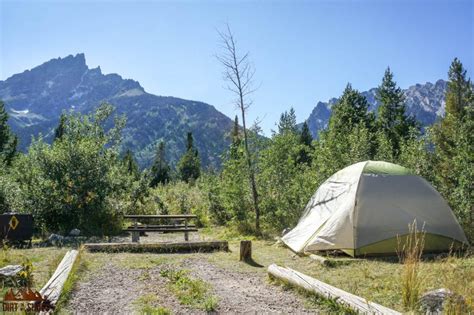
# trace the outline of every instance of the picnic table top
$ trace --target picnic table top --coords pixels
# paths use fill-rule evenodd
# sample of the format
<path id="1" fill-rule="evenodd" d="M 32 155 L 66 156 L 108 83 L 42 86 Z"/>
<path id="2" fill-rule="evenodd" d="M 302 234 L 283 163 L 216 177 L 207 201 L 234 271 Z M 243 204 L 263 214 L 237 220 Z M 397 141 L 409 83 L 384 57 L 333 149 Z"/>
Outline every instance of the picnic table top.
<path id="1" fill-rule="evenodd" d="M 166 219 L 186 219 L 197 218 L 197 216 L 196 215 L 186 214 L 183 214 L 179 215 L 124 215 L 124 218 L 135 219 L 144 219 L 149 218 Z"/>

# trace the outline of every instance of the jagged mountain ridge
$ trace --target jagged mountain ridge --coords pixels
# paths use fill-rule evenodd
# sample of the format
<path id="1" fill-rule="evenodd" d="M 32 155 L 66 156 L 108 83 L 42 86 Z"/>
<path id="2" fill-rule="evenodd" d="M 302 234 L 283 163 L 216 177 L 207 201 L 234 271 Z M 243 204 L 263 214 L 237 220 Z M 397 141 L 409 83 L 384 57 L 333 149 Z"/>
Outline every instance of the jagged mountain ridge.
<path id="1" fill-rule="evenodd" d="M 444 115 L 445 105 L 445 93 L 448 82 L 440 79 L 434 83 L 417 84 L 403 90 L 406 102 L 407 113 L 416 117 L 422 126 L 428 126 L 434 123 L 437 118 Z M 313 136 L 316 138 L 319 132 L 327 127 L 331 113 L 331 107 L 339 100 L 336 98 L 332 98 L 327 102 L 318 102 L 310 115 L 306 121 Z M 372 111 L 376 111 L 379 105 L 376 97 L 377 88 L 374 88 L 360 93 L 366 97 L 370 105 L 368 110 Z"/>
<path id="2" fill-rule="evenodd" d="M 123 78 L 116 74 L 103 74 L 100 67 L 89 69 L 86 63 L 84 53 L 51 60 L 37 67 L 12 76 L 4 81 L 0 81 L 0 97 L 5 103 L 10 117 L 9 124 L 20 139 L 20 148 L 24 150 L 30 143 L 31 137 L 42 133 L 46 140 L 50 140 L 62 112 L 71 110 L 86 113 L 93 111 L 100 103 L 106 101 L 115 106 L 117 114 L 126 114 L 127 124 L 123 131 L 123 148 L 131 148 L 141 166 L 149 166 L 154 156 L 156 146 L 160 140 L 166 141 L 169 158 L 175 163 L 185 148 L 186 132 L 192 131 L 204 166 L 219 166 L 221 153 L 227 148 L 229 140 L 227 134 L 232 127 L 233 121 L 209 104 L 172 97 L 154 95 L 146 92 L 139 82 Z"/>

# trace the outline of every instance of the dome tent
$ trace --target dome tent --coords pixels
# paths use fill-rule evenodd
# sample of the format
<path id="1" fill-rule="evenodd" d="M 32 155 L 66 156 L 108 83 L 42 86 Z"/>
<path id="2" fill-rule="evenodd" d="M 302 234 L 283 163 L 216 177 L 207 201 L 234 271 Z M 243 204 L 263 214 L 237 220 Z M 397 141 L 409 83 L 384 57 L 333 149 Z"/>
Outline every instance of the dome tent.
<path id="1" fill-rule="evenodd" d="M 409 234 L 409 225 L 416 221 L 417 229 L 425 231 L 425 251 L 441 251 L 467 244 L 466 236 L 447 203 L 441 196 L 425 179 L 412 173 L 402 166 L 382 161 L 366 161 L 351 165 L 335 173 L 320 186 L 307 205 L 296 227 L 286 234 L 282 240 L 289 248 L 298 253 L 302 253 L 329 250 L 341 250 L 352 256 L 390 254 L 395 253 L 397 249 L 397 237 Z"/>

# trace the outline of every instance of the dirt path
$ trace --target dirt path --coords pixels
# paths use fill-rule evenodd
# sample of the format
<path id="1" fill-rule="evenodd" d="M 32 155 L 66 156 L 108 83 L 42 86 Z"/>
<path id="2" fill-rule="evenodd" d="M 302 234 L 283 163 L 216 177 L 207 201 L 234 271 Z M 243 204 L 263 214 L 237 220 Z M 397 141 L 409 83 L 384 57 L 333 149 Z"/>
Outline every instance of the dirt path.
<path id="1" fill-rule="evenodd" d="M 315 310 L 306 309 L 302 298 L 297 296 L 291 291 L 285 291 L 280 287 L 275 286 L 268 283 L 258 275 L 254 274 L 235 272 L 219 268 L 205 260 L 201 259 L 187 259 L 181 264 L 187 269 L 191 270 L 192 274 L 211 284 L 214 290 L 214 294 L 219 297 L 219 307 L 218 312 L 227 313 L 253 313 L 264 314 L 273 313 L 286 314 L 291 313 L 295 314 L 314 313 Z"/>
<path id="2" fill-rule="evenodd" d="M 166 289 L 166 279 L 159 275 L 162 268 L 169 268 L 169 265 L 157 265 L 152 268 L 142 269 L 125 268 L 111 255 L 109 260 L 100 268 L 88 275 L 85 280 L 79 282 L 70 299 L 68 310 L 75 313 L 103 314 L 126 314 L 136 312 L 136 301 L 145 296 L 153 296 L 157 304 L 170 310 L 175 314 L 203 313 L 203 311 L 188 308 L 180 304 L 174 296 Z M 291 313 L 314 313 L 315 311 L 304 307 L 304 300 L 291 291 L 285 291 L 280 287 L 269 284 L 261 275 L 254 273 L 243 273 L 220 268 L 212 264 L 202 255 L 195 258 L 187 258 L 174 265 L 173 268 L 188 269 L 193 276 L 200 278 L 210 284 L 219 300 L 218 313 L 249 313 L 253 314 L 270 313 L 286 314 Z"/>

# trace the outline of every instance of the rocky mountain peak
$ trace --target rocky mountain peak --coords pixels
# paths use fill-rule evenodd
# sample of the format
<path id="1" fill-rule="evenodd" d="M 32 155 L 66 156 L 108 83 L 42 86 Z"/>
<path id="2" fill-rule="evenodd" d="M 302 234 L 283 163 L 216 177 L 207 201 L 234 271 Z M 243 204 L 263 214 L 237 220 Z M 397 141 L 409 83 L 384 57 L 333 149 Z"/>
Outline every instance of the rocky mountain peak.
<path id="1" fill-rule="evenodd" d="M 34 68 L 15 75 L 0 83 L 0 97 L 5 103 L 10 117 L 9 124 L 20 139 L 20 148 L 24 150 L 29 145 L 32 136 L 41 132 L 46 140 L 50 141 L 61 113 L 72 111 L 84 113 L 90 113 L 101 103 L 105 101 L 115 106 L 117 114 L 123 114 L 128 118 L 123 134 L 123 148 L 132 150 L 141 165 L 147 165 L 153 160 L 157 144 L 162 140 L 166 141 L 169 158 L 174 163 L 185 149 L 185 136 L 187 131 L 192 131 L 204 165 L 218 165 L 222 154 L 228 143 L 227 132 L 231 129 L 233 121 L 208 104 L 171 97 L 158 96 L 147 93 L 136 80 L 122 78 L 118 73 L 103 74 L 100 67 L 89 69 L 86 63 L 86 56 L 82 53 L 61 58 L 55 58 Z"/>
<path id="2" fill-rule="evenodd" d="M 416 117 L 424 127 L 433 124 L 437 118 L 444 115 L 445 102 L 444 97 L 447 86 L 447 81 L 440 79 L 434 83 L 428 82 L 424 84 L 416 84 L 403 90 L 405 97 L 406 105 L 408 114 Z M 311 132 L 316 138 L 319 131 L 327 127 L 331 112 L 331 107 L 339 100 L 336 98 L 332 98 L 327 102 L 318 102 L 307 120 Z M 377 87 L 360 93 L 367 99 L 369 106 L 369 110 L 376 112 L 378 108 L 379 104 L 376 98 Z"/>

